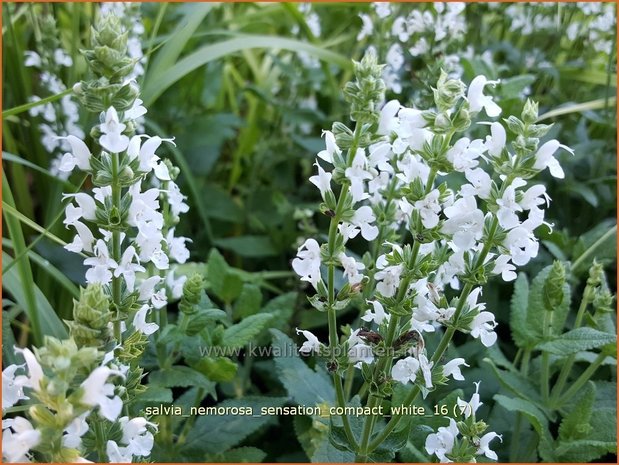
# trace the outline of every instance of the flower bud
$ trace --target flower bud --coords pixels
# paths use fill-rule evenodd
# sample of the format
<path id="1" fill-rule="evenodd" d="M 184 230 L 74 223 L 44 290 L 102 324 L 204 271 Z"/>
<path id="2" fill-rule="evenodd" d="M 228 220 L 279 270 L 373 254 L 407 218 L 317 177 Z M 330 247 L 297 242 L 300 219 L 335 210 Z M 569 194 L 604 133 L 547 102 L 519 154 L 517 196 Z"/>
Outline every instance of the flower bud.
<path id="1" fill-rule="evenodd" d="M 80 290 L 80 296 L 79 300 L 74 300 L 73 317 L 73 321 L 66 322 L 69 327 L 71 335 L 79 346 L 102 347 L 110 340 L 111 335 L 107 324 L 112 320 L 112 314 L 109 299 L 100 284 L 89 284 L 86 288 Z"/>
<path id="2" fill-rule="evenodd" d="M 183 286 L 183 294 L 178 308 L 185 314 L 193 314 L 196 310 L 196 306 L 200 301 L 205 285 L 202 275 L 196 273 L 187 279 Z"/>
<path id="3" fill-rule="evenodd" d="M 546 310 L 553 311 L 562 303 L 564 296 L 563 288 L 566 280 L 564 265 L 560 261 L 555 261 L 543 285 L 543 299 Z"/>
<path id="4" fill-rule="evenodd" d="M 528 124 L 532 124 L 537 120 L 538 116 L 538 103 L 528 98 L 523 108 L 522 117 L 523 121 Z"/>

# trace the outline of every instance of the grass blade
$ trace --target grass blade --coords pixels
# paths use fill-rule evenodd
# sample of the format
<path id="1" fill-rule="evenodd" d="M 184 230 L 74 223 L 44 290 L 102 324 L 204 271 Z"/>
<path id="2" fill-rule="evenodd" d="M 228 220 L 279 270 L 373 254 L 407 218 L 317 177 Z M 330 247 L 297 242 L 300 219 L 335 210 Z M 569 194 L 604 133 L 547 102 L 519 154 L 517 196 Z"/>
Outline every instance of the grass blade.
<path id="1" fill-rule="evenodd" d="M 179 61 L 173 66 L 153 79 L 146 80 L 146 86 L 143 91 L 142 97 L 146 106 L 151 106 L 160 95 L 173 84 L 191 72 L 207 63 L 240 51 L 257 48 L 276 49 L 283 49 L 297 52 L 304 51 L 320 59 L 347 69 L 352 67 L 352 63 L 349 58 L 321 47 L 297 40 L 272 36 L 256 35 L 240 35 L 235 38 L 204 46 Z"/>

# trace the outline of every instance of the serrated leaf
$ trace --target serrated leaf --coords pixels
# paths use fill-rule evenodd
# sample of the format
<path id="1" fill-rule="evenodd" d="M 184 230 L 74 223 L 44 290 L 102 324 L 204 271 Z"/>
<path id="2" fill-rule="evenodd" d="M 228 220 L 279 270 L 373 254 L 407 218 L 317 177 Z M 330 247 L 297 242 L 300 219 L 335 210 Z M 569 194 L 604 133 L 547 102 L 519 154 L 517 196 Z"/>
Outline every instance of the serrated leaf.
<path id="1" fill-rule="evenodd" d="M 262 294 L 258 285 L 249 283 L 245 283 L 243 287 L 240 295 L 235 303 L 233 310 L 233 315 L 235 319 L 240 319 L 258 313 L 260 309 L 262 301 Z"/>
<path id="2" fill-rule="evenodd" d="M 557 355 L 567 356 L 579 352 L 601 347 L 616 341 L 616 335 L 607 333 L 588 327 L 580 327 L 567 332 L 558 337 L 553 340 L 542 343 L 537 346 L 538 349 Z"/>
<path id="3" fill-rule="evenodd" d="M 192 336 L 197 334 L 208 325 L 212 321 L 225 319 L 227 316 L 225 312 L 219 309 L 215 308 L 210 308 L 206 309 L 199 309 L 195 314 L 191 315 L 189 323 L 186 330 L 187 335 Z"/>
<path id="4" fill-rule="evenodd" d="M 260 414 L 262 407 L 280 407 L 288 400 L 284 397 L 267 397 L 249 396 L 241 399 L 230 399 L 217 404 L 217 407 L 226 408 L 236 408 L 251 409 L 251 414 L 209 415 L 199 416 L 188 435 L 184 448 L 188 451 L 197 451 L 210 454 L 221 453 L 238 444 L 251 434 L 263 427 L 271 420 L 270 416 Z"/>
<path id="5" fill-rule="evenodd" d="M 157 386 L 153 385 L 149 385 L 147 390 L 135 396 L 135 402 L 152 403 L 170 403 L 173 401 L 173 397 L 171 389 Z"/>
<path id="6" fill-rule="evenodd" d="M 210 390 L 214 389 L 215 383 L 209 380 L 201 373 L 189 367 L 183 366 L 174 366 L 150 373 L 148 379 L 149 385 L 157 386 L 166 388 L 177 387 L 203 387 L 210 391 Z"/>
<path id="7" fill-rule="evenodd" d="M 529 401 L 522 399 L 511 398 L 497 393 L 493 398 L 498 403 L 506 409 L 510 411 L 519 412 L 523 414 L 529 421 L 539 436 L 538 452 L 544 461 L 554 461 L 553 440 L 548 428 L 548 421 L 541 410 Z"/>
<path id="8" fill-rule="evenodd" d="M 585 389 L 585 393 L 572 411 L 563 418 L 559 430 L 559 439 L 563 441 L 570 441 L 584 438 L 588 436 L 592 429 L 590 422 L 592 412 L 592 408 L 595 400 L 596 392 L 594 382 L 589 382 Z"/>
<path id="9" fill-rule="evenodd" d="M 230 348 L 238 348 L 243 347 L 262 331 L 273 317 L 269 314 L 257 314 L 248 317 L 236 324 L 224 330 L 222 341 L 222 346 Z"/>
<path id="10" fill-rule="evenodd" d="M 214 462 L 227 463 L 259 463 L 263 461 L 267 454 L 263 451 L 255 447 L 239 447 L 227 451 L 214 457 Z"/>
<path id="11" fill-rule="evenodd" d="M 301 405 L 310 406 L 326 403 L 334 406 L 335 398 L 335 391 L 330 379 L 323 371 L 317 371 L 310 369 L 297 353 L 297 347 L 290 338 L 277 329 L 270 329 L 273 337 L 272 348 L 273 348 L 275 364 L 279 379 L 295 402 Z"/>

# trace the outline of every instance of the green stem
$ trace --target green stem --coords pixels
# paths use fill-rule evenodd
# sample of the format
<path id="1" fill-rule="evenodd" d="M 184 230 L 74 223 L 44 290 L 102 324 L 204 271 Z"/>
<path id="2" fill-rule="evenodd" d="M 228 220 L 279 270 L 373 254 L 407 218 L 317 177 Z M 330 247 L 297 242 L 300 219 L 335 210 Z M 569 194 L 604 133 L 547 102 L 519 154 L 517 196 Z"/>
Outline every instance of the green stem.
<path id="1" fill-rule="evenodd" d="M 559 376 L 553 388 L 550 401 L 551 405 L 554 405 L 560 396 L 564 388 L 575 361 L 575 354 L 571 354 L 564 363 L 559 374 Z M 589 303 L 590 303 L 590 296 L 593 288 L 587 284 L 583 292 L 583 296 L 578 310 L 573 329 L 579 328 L 581 326 L 583 318 Z"/>
<path id="2" fill-rule="evenodd" d="M 592 376 L 606 358 L 606 354 L 600 353 L 594 361 L 581 375 L 561 397 L 558 402 L 558 405 L 562 405 L 566 402 L 582 388 Z"/>
<path id="3" fill-rule="evenodd" d="M 337 333 L 337 319 L 335 305 L 335 252 L 337 233 L 337 229 L 348 195 L 349 185 L 345 183 L 342 186 L 334 214 L 330 221 L 328 241 L 328 253 L 329 257 L 328 270 L 328 320 L 329 338 L 330 358 L 333 359 L 335 349 L 338 345 L 339 339 Z M 336 369 L 332 375 L 334 384 L 336 389 L 336 400 L 339 407 L 346 407 L 346 401 L 341 378 Z M 356 124 L 351 146 L 348 153 L 349 163 L 357 150 L 362 127 L 360 124 Z M 346 435 L 351 445 L 356 448 L 356 440 L 351 428 L 348 417 L 344 413 L 341 417 Z"/>
<path id="4" fill-rule="evenodd" d="M 114 334 L 117 344 L 122 344 L 121 319 L 120 311 L 121 305 L 121 277 L 117 277 L 113 276 L 112 281 L 112 296 L 113 304 L 116 310 L 116 318 L 114 322 Z M 112 156 L 112 207 L 120 216 L 121 204 L 121 188 L 119 174 L 119 153 L 113 153 Z M 122 254 L 121 247 L 121 231 L 116 227 L 112 232 L 112 258 L 116 263 L 120 263 Z"/>

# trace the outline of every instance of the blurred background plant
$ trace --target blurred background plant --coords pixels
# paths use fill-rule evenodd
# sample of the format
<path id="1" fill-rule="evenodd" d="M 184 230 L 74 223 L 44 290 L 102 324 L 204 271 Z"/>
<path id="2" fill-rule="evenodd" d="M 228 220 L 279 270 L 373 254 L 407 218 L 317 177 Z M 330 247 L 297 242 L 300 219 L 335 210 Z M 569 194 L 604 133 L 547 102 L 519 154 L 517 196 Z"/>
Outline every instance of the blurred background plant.
<path id="1" fill-rule="evenodd" d="M 63 179 L 54 162 L 65 150 L 55 138 L 95 124 L 92 114 L 78 114 L 70 88 L 87 74 L 86 61 L 79 51 L 88 45 L 95 16 L 120 11 L 130 34 L 130 54 L 139 64 L 136 75 L 149 113 L 144 123 L 147 132 L 176 135 L 177 148 L 167 147 L 168 154 L 182 172 L 178 182 L 191 208 L 176 232 L 190 238 L 191 263 L 178 267 L 177 274 L 206 273 L 206 291 L 225 314 L 210 315 L 225 328 L 251 315 L 273 312 L 278 316 L 262 323 L 254 336 L 263 346 L 269 343 L 268 326 L 289 333 L 296 325 L 326 335 L 324 319 L 309 310 L 309 304 L 297 295 L 298 285 L 289 263 L 302 239 L 325 231 L 326 219 L 316 214 L 319 196 L 307 182 L 316 153 L 324 148 L 319 129 L 347 116 L 341 88 L 351 78 L 353 60 L 372 46 L 386 65 L 387 99 L 398 98 L 404 105 L 424 108 L 432 98 L 432 86 L 442 69 L 468 82 L 479 73 L 501 81 L 493 93 L 507 113 L 518 113 L 521 98 L 530 95 L 540 102 L 540 122 L 554 125 L 547 138 L 557 138 L 575 150 L 575 155 L 559 154 L 566 178 L 557 183 L 547 172 L 542 179 L 553 201 L 546 215 L 555 228 L 542 232 L 540 254 L 524 269 L 530 280 L 556 260 L 568 263 L 566 277 L 574 296 L 584 294 L 594 258 L 604 266 L 611 295 L 616 281 L 616 6 L 612 3 L 509 3 L 321 4 L 269 3 L 19 4 L 3 3 L 3 357 L 10 362 L 13 345 L 39 344 L 41 333 L 61 338 L 67 335 L 60 321 L 71 318 L 72 299 L 78 297 L 85 271 L 80 258 L 62 249 L 72 234 L 62 226 L 61 192 L 77 191 L 83 181 L 78 175 Z M 191 444 L 199 444 L 201 431 L 217 432 L 205 449 L 188 448 L 186 457 L 203 460 L 297 460 L 334 458 L 317 419 L 281 417 L 242 422 L 225 419 L 226 429 L 212 419 L 198 421 Z M 289 367 L 275 366 L 270 357 L 241 357 L 205 363 L 205 378 L 219 383 L 213 394 L 229 405 L 260 404 L 268 394 L 284 402 L 291 383 L 310 384 L 300 378 L 279 380 L 283 369 L 293 367 L 320 384 L 322 367 L 309 373 L 291 361 Z M 510 395 L 472 347 L 464 343 L 457 352 L 479 361 L 468 374 L 481 380 L 482 414 L 491 420 L 504 417 L 496 432 L 510 432 L 518 414 L 491 400 L 493 395 Z M 488 307 L 496 310 L 500 350 L 511 363 L 519 353 L 511 337 L 509 304 L 514 286 L 506 284 L 487 286 L 483 293 Z M 537 460 L 537 452 L 513 452 L 507 439 L 498 451 L 500 459 Z M 331 388 L 311 388 L 299 403 L 325 402 Z M 428 460 L 411 439 L 398 457 L 404 460 Z M 615 379 L 616 368 L 605 363 L 593 376 L 604 383 Z M 268 429 L 275 428 L 282 439 L 260 449 L 255 447 Z M 197 394 L 174 387 L 173 397 L 188 405 L 196 401 Z M 566 329 L 574 329 L 577 308 L 568 313 Z M 38 313 L 40 324 L 38 335 L 27 316 Z M 521 419 L 523 437 L 533 434 L 533 426 Z M 168 457 L 166 447 L 152 451 L 154 460 Z M 196 365 L 181 354 L 173 363 Z M 559 418 L 551 415 L 550 427 L 555 429 Z M 155 357 L 144 365 L 154 371 Z M 466 399 L 474 392 L 462 385 Z M 214 365 L 225 374 L 213 375 Z M 574 368 L 583 371 L 582 360 Z"/>

